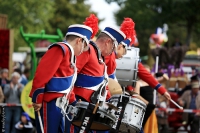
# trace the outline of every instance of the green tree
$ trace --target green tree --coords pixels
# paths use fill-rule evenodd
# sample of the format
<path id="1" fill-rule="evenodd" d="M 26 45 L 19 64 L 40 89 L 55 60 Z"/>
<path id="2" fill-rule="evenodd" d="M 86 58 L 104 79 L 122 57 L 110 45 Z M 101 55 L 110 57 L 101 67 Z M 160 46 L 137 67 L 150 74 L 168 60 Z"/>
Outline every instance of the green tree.
<path id="1" fill-rule="evenodd" d="M 86 5 L 84 2 L 84 0 L 55 0 L 55 3 L 53 8 L 55 9 L 54 14 L 54 15 L 49 21 L 52 27 L 60 28 L 63 33 L 64 34 L 65 34 L 69 25 L 74 24 L 83 24 L 84 21 L 86 17 L 88 17 L 91 12 L 90 11 L 90 5 Z"/>
<path id="2" fill-rule="evenodd" d="M 197 45 L 200 41 L 198 37 L 200 34 L 200 1 L 198 0 L 147 0 L 105 0 L 109 3 L 112 2 L 116 2 L 121 6 L 120 10 L 115 13 L 115 17 L 118 24 L 122 22 L 124 17 L 130 17 L 135 21 L 136 25 L 137 36 L 139 40 L 140 44 L 141 51 L 141 55 L 143 55 L 147 52 L 146 49 L 150 35 L 155 31 L 156 27 L 162 27 L 163 23 L 167 23 L 169 27 L 168 36 L 169 34 L 169 43 L 171 44 L 174 40 L 175 38 L 179 38 L 180 40 L 188 45 L 189 45 L 191 41 L 197 42 Z"/>
<path id="3" fill-rule="evenodd" d="M 25 32 L 33 33 L 37 33 L 41 31 L 39 30 L 46 29 L 47 29 L 51 28 L 48 22 L 50 17 L 52 17 L 54 9 L 52 7 L 54 3 L 54 1 L 50 0 L 42 0 L 38 1 L 32 0 L 21 0 L 23 1 L 15 0 L 7 0 L 9 1 L 4 0 L 0 0 L 0 13 L 8 15 L 8 25 L 7 25 L 9 29 L 14 29 L 15 31 L 15 49 L 16 51 L 18 46 L 26 45 L 21 36 L 20 37 L 19 28 L 21 26 L 23 26 L 25 30 Z"/>
<path id="4" fill-rule="evenodd" d="M 83 22 L 87 16 L 91 13 L 90 10 L 90 5 L 86 5 L 83 0 L 39 0 L 41 1 L 33 0 L 21 0 L 23 1 L 15 0 L 0 0 L 0 13 L 3 14 L 7 14 L 8 16 L 8 28 L 11 29 L 15 29 L 15 52 L 19 46 L 27 46 L 27 45 L 24 41 L 19 33 L 19 27 L 23 25 L 25 33 L 40 33 L 41 30 L 45 30 L 47 34 L 51 34 L 56 33 L 56 28 L 60 28 L 63 33 L 64 34 L 65 34 L 67 29 L 70 24 L 80 23 L 84 23 Z"/>

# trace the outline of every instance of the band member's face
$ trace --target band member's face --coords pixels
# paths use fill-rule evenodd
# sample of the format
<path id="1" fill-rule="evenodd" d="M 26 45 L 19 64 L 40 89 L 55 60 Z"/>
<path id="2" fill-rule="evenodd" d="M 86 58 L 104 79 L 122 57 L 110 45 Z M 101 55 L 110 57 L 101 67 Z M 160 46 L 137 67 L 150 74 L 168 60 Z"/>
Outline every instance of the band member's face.
<path id="1" fill-rule="evenodd" d="M 87 45 L 85 41 L 81 38 L 76 38 L 76 47 L 74 48 L 74 52 L 75 56 L 77 56 L 81 54 L 84 50 L 85 49 L 87 48 Z"/>
<path id="2" fill-rule="evenodd" d="M 107 46 L 110 46 L 106 49 L 108 49 L 108 55 L 109 55 L 113 52 L 115 48 L 115 44 L 114 44 L 113 40 L 109 39 L 109 45 Z"/>
<path id="3" fill-rule="evenodd" d="M 116 54 L 117 52 L 116 58 L 119 59 L 123 57 L 126 53 L 126 49 L 124 45 L 119 44 L 117 48 Z"/>

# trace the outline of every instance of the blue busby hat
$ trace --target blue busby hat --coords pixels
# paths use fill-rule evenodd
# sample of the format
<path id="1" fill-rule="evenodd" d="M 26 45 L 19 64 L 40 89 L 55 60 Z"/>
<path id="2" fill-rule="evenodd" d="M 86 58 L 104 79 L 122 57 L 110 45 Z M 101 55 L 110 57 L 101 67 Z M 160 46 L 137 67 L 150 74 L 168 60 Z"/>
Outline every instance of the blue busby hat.
<path id="1" fill-rule="evenodd" d="M 66 36 L 71 35 L 79 36 L 80 37 L 84 39 L 88 46 L 89 42 L 89 41 L 91 37 L 93 32 L 91 28 L 85 25 L 77 24 L 73 24 L 75 25 L 70 25 L 68 28 L 66 35 Z"/>
<path id="2" fill-rule="evenodd" d="M 125 48 L 129 47 L 129 46 L 131 42 L 131 38 L 129 38 L 124 40 L 120 43 L 125 46 Z"/>
<path id="3" fill-rule="evenodd" d="M 106 34 L 110 37 L 111 37 L 111 38 L 114 42 L 116 48 L 118 44 L 126 38 L 126 35 L 121 31 L 115 28 L 111 27 L 106 27 L 102 32 Z"/>

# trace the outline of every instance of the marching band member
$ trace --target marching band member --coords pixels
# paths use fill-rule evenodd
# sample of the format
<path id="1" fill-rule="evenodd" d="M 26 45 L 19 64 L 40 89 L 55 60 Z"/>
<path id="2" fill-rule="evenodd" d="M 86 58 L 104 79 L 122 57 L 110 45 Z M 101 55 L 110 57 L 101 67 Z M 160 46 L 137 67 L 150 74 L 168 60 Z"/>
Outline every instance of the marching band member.
<path id="1" fill-rule="evenodd" d="M 140 61 L 138 64 L 138 75 L 140 78 L 141 79 L 149 84 L 152 88 L 156 89 L 159 93 L 165 96 L 168 100 L 172 98 L 170 96 L 169 94 L 163 86 L 161 86 L 161 84 L 148 72 L 142 64 Z M 114 51 L 109 57 L 106 57 L 106 62 L 108 67 L 108 71 L 109 77 L 114 79 L 115 77 L 115 73 L 114 73 L 116 69 L 116 63 L 115 59 L 121 57 L 122 57 L 122 52 L 117 52 L 122 49 L 118 49 L 115 55 Z M 128 26 L 126 21 L 131 21 L 130 18 L 125 18 L 124 23 L 123 22 L 120 29 L 122 32 L 124 28 L 125 30 Z M 122 45 L 123 44 L 126 43 L 127 46 L 129 46 L 131 42 L 129 41 L 123 41 Z M 129 90 L 131 90 L 132 86 L 128 86 Z M 126 46 L 125 48 L 124 46 L 124 52 L 125 50 Z M 132 38 L 131 36 L 130 38 Z M 133 24 L 132 25 L 133 27 Z"/>
<path id="2" fill-rule="evenodd" d="M 90 46 L 88 51 L 83 52 L 78 58 L 77 56 L 77 63 L 76 63 L 78 70 L 78 74 L 77 79 L 75 83 L 74 92 L 78 97 L 80 97 L 86 101 L 91 102 L 91 95 L 92 95 L 94 91 L 96 91 L 101 84 L 104 78 L 105 74 L 104 69 L 105 71 L 105 65 L 98 60 L 97 55 L 95 48 L 91 45 L 88 46 Z M 112 27 L 106 27 L 100 34 L 97 38 L 96 42 L 95 42 L 98 49 L 100 50 L 101 54 L 103 57 L 108 55 L 112 53 L 115 48 L 119 43 L 120 42 L 125 39 L 125 34 L 119 30 Z"/>
<path id="3" fill-rule="evenodd" d="M 78 73 L 74 88 L 74 92 L 78 101 L 80 99 L 83 101 L 92 102 L 91 97 L 98 89 L 104 82 L 104 78 L 106 75 L 106 68 L 105 64 L 101 61 L 106 56 L 112 53 L 117 46 L 121 41 L 125 39 L 125 34 L 119 30 L 115 28 L 111 27 L 106 27 L 99 35 L 96 40 L 94 44 L 94 42 L 90 42 L 89 48 L 88 51 L 83 52 L 80 56 L 77 57 L 77 60 L 76 65 L 78 69 Z M 98 49 L 102 56 L 98 58 Z M 86 22 L 84 23 L 87 23 L 87 19 Z"/>
<path id="4" fill-rule="evenodd" d="M 112 52 L 113 53 L 105 57 L 105 62 L 107 66 L 107 73 L 110 79 L 111 78 L 117 80 L 115 74 L 116 67 L 116 63 L 115 59 L 119 59 L 123 57 L 123 55 L 125 55 L 127 51 L 127 47 L 135 41 L 135 29 L 134 31 L 135 24 L 131 18 L 125 18 L 121 25 L 120 29 L 124 34 L 125 32 L 126 38 L 126 39 L 121 42 L 119 42 L 121 43 L 117 46 L 116 51 Z"/>
<path id="5" fill-rule="evenodd" d="M 90 38 L 93 32 L 91 28 L 85 25 L 76 24 L 68 27 L 68 30 L 65 37 L 67 42 L 57 42 L 51 45 L 48 50 L 44 55 L 41 60 L 37 68 L 33 82 L 32 89 L 30 93 L 30 97 L 32 98 L 33 106 L 36 112 L 35 114 L 36 120 L 37 133 L 42 133 L 41 129 L 38 115 L 37 111 L 40 112 L 44 130 L 44 133 L 63 133 L 63 126 L 64 128 L 63 117 L 60 107 L 57 106 L 57 102 L 59 98 L 67 99 L 64 97 L 69 91 L 73 85 L 73 82 L 76 76 L 75 58 L 74 55 L 77 56 L 81 54 L 88 46 Z M 75 99 L 70 99 L 71 102 L 75 101 Z"/>

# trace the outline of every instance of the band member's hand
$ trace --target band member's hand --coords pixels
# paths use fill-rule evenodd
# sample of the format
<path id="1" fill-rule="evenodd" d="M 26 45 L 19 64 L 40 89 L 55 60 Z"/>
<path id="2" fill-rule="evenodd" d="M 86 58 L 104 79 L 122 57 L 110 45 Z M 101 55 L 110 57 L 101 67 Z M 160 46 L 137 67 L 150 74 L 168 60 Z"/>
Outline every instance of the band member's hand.
<path id="1" fill-rule="evenodd" d="M 167 92 L 165 92 L 164 95 L 166 99 L 170 100 L 171 98 L 170 94 Z"/>
<path id="2" fill-rule="evenodd" d="M 42 104 L 33 103 L 33 107 L 35 111 L 39 111 L 41 109 L 42 105 Z"/>

